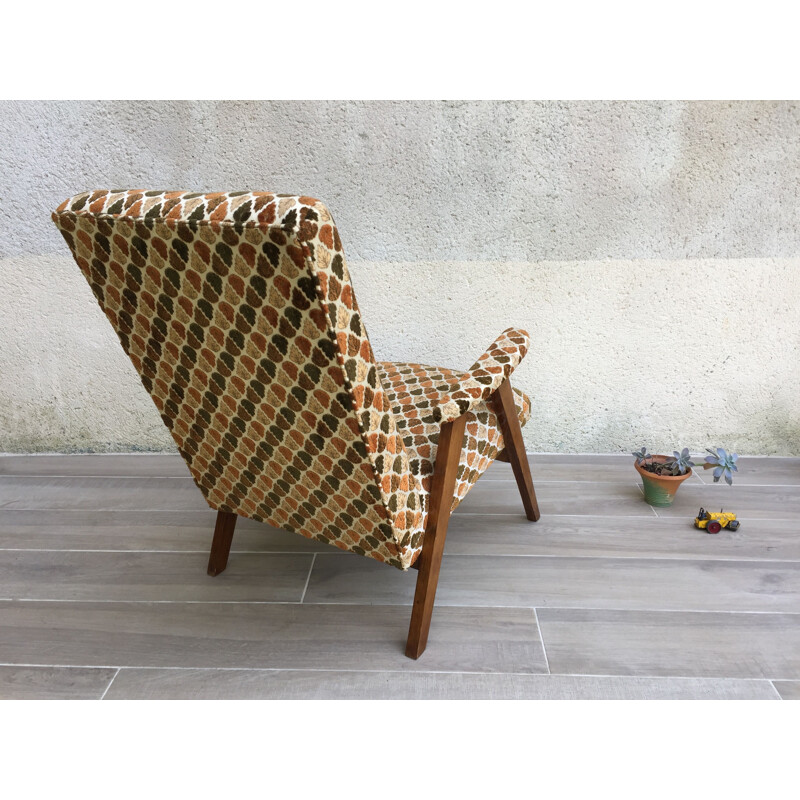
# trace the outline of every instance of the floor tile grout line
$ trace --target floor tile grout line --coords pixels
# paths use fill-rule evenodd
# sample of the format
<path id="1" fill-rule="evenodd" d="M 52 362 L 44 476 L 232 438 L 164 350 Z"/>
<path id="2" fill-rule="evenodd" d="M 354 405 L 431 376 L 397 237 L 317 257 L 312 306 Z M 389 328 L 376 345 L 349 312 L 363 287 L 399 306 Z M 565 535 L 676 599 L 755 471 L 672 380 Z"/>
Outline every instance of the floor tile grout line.
<path id="1" fill-rule="evenodd" d="M 777 518 L 771 517 L 753 517 L 737 514 L 737 518 L 741 521 L 756 522 L 779 523 L 792 523 L 797 524 L 800 519 L 800 514 L 794 517 Z M 686 517 L 683 512 L 672 515 L 658 515 L 653 507 L 653 510 L 659 520 L 672 521 L 691 519 L 692 511 L 686 511 Z M 613 516 L 597 515 L 596 518 L 601 519 L 641 519 L 646 518 L 641 516 L 627 515 Z M 550 514 L 547 516 L 574 517 L 580 517 L 589 515 L 560 515 Z"/>
<path id="2" fill-rule="evenodd" d="M 181 458 L 180 453 L 175 450 L 157 450 L 98 451 L 74 451 L 70 452 L 56 451 L 41 451 L 27 452 L 5 451 L 0 452 L 0 460 L 7 458 L 29 458 L 33 459 L 46 458 L 66 459 L 73 458 L 77 459 L 92 458 L 114 458 L 129 457 L 135 459 L 151 458 L 156 459 L 173 459 L 177 461 Z M 585 457 L 591 459 L 602 458 L 630 460 L 630 454 L 626 451 L 603 452 L 589 451 L 583 451 L 566 453 L 562 451 L 529 451 L 525 450 L 526 458 L 544 458 L 571 459 L 579 457 Z M 784 455 L 749 453 L 739 457 L 750 459 L 760 459 L 780 461 L 795 461 L 800 460 L 800 456 L 788 456 Z M 696 451 L 697 457 L 705 457 L 705 452 Z"/>
<path id="3" fill-rule="evenodd" d="M 170 480 L 195 481 L 192 475 L 132 474 L 103 474 L 87 473 L 67 474 L 42 472 L 38 473 L 8 473 L 0 472 L 0 480 L 8 479 L 67 480 L 81 481 L 88 479 L 98 479 L 108 481 L 146 480 L 153 481 Z M 533 475 L 534 483 L 617 484 L 627 484 L 634 475 L 631 469 L 631 475 L 619 476 L 612 480 L 581 479 L 549 477 L 531 465 L 531 470 L 540 474 Z M 792 479 L 788 482 L 766 483 L 742 483 L 737 481 L 737 485 L 751 488 L 770 487 L 800 487 L 800 481 Z M 502 477 L 482 473 L 475 485 L 490 482 L 516 484 L 513 475 Z M 713 481 L 705 481 L 703 476 L 694 470 L 692 475 L 698 479 L 698 483 L 686 485 L 697 487 L 719 486 L 721 490 L 725 484 Z M 574 467 L 587 466 L 576 461 Z"/>
<path id="4" fill-rule="evenodd" d="M 769 682 L 778 699 L 782 701 L 784 700 L 783 696 L 780 693 L 775 685 L 775 680 L 779 680 L 777 679 L 769 679 Z"/>
<path id="5" fill-rule="evenodd" d="M 0 480 L 7 479 L 38 479 L 71 480 L 98 479 L 111 481 L 118 480 L 149 480 L 153 481 L 174 480 L 193 481 L 192 476 L 158 475 L 133 475 L 121 474 L 117 475 L 99 474 L 78 474 L 74 475 L 41 473 L 0 473 Z M 629 484 L 629 476 L 615 480 L 607 480 L 601 481 L 590 479 L 583 480 L 559 478 L 534 477 L 534 483 L 616 484 Z M 486 476 L 482 475 L 479 479 L 479 483 L 516 483 L 514 478 Z M 743 485 L 756 487 L 765 486 L 777 487 L 782 486 L 790 487 L 795 486 L 800 486 L 800 483 L 772 484 L 748 484 Z M 712 485 L 699 480 L 698 485 L 708 486 Z"/>
<path id="6" fill-rule="evenodd" d="M 700 553 L 684 555 L 642 555 L 535 553 L 495 553 L 491 552 L 471 553 L 444 552 L 448 558 L 486 558 L 554 559 L 666 561 L 739 562 L 749 563 L 782 564 L 800 563 L 800 558 L 776 558 L 749 556 L 736 554 L 726 555 L 707 553 Z M 88 553 L 130 555 L 207 555 L 208 550 L 152 550 L 41 548 L 0 548 L 0 552 L 43 553 Z M 308 556 L 317 556 L 343 558 L 348 557 L 348 553 L 331 548 L 327 550 L 314 551 L 268 550 L 231 550 L 231 555 Z"/>
<path id="7" fill-rule="evenodd" d="M 109 682 L 105 690 L 100 698 L 101 701 L 104 700 L 111 686 L 116 678 L 120 674 L 121 667 L 117 667 L 116 671 Z"/>
<path id="8" fill-rule="evenodd" d="M 13 598 L 0 598 L 1 603 L 50 603 L 94 605 L 198 605 L 301 606 L 308 608 L 322 606 L 332 607 L 389 608 L 398 608 L 409 609 L 413 604 L 411 600 L 405 603 L 370 603 L 361 601 L 347 602 L 341 601 L 335 602 L 305 602 L 289 600 L 188 600 L 184 599 L 170 600 L 136 599 L 95 599 L 11 597 Z M 800 616 L 800 611 L 770 610 L 751 610 L 660 608 L 646 607 L 640 608 L 616 606 L 587 606 L 537 605 L 540 610 L 615 612 L 634 614 L 646 613 L 653 614 L 709 614 L 741 616 L 745 615 L 758 616 L 772 615 L 786 617 Z M 441 603 L 438 608 L 482 610 L 525 610 L 533 608 L 532 604 L 512 605 L 490 605 Z"/>
<path id="9" fill-rule="evenodd" d="M 92 509 L 93 513 L 105 512 L 130 513 L 139 513 L 143 514 L 154 513 L 164 513 L 171 512 L 183 514 L 192 513 L 197 514 L 202 513 L 210 516 L 208 511 L 204 509 L 158 508 L 137 509 L 131 508 L 120 508 L 115 506 L 107 508 L 97 507 Z M 459 510 L 455 512 L 461 516 L 513 517 L 521 519 L 526 519 L 524 514 L 512 512 L 465 512 Z M 84 508 L 70 507 L 47 507 L 41 508 L 23 507 L 8 509 L 9 511 L 26 512 L 61 512 L 80 511 Z M 604 515 L 593 512 L 585 514 L 564 514 L 546 513 L 547 516 L 585 516 L 609 518 L 643 518 L 648 515 L 629 514 L 625 515 Z"/>
<path id="10" fill-rule="evenodd" d="M 544 657 L 548 675 L 552 674 L 550 667 L 549 661 L 544 640 L 542 628 L 539 622 L 536 606 L 532 609 L 536 623 L 537 629 L 542 647 Z"/>
<path id="11" fill-rule="evenodd" d="M 635 485 L 639 490 L 643 498 L 644 498 L 644 491 L 643 486 L 637 483 Z M 658 514 L 656 513 L 655 509 L 651 504 L 650 509 L 656 517 L 657 518 L 658 518 Z"/>
<path id="12" fill-rule="evenodd" d="M 750 489 L 773 488 L 800 488 L 800 484 L 794 483 L 777 483 L 773 484 L 759 483 L 741 483 L 737 477 L 737 489 L 747 488 Z M 724 491 L 728 489 L 732 489 L 732 487 L 728 487 L 726 483 L 719 483 L 718 488 L 714 491 Z M 712 482 L 710 483 L 704 482 L 703 487 L 713 487 L 717 485 Z"/>
<path id="13" fill-rule="evenodd" d="M 107 481 L 118 481 L 141 480 L 155 481 L 170 480 L 193 481 L 192 476 L 156 475 L 100 475 L 90 474 L 68 475 L 56 474 L 0 473 L 0 480 L 60 480 L 81 481 L 92 479 Z M 630 475 L 612 480 L 601 480 L 591 479 L 581 480 L 561 478 L 539 477 L 534 478 L 534 484 L 560 484 L 567 483 L 585 485 L 625 485 L 629 484 L 634 475 Z M 737 480 L 737 487 L 758 488 L 800 487 L 800 482 L 762 483 L 742 483 Z M 490 483 L 504 483 L 512 485 L 516 483 L 514 477 L 505 478 L 480 476 L 474 486 Z M 699 480 L 697 484 L 686 484 L 696 488 L 717 486 L 721 491 L 727 484 L 713 482 L 709 483 Z"/>
<path id="14" fill-rule="evenodd" d="M 191 476 L 132 475 L 62 475 L 40 474 L 0 474 L 0 481 L 7 479 L 39 479 L 72 480 L 94 479 L 109 480 L 150 480 L 154 481 L 169 480 L 179 480 L 192 481 Z M 599 484 L 610 485 L 626 485 L 630 482 L 628 478 L 607 481 L 585 480 L 557 479 L 543 478 L 539 477 L 534 480 L 534 484 L 566 484 L 589 485 Z M 759 489 L 764 488 L 800 488 L 800 483 L 747 483 L 737 482 L 737 488 Z M 488 483 L 515 484 L 515 478 L 507 478 L 481 477 L 474 486 L 483 485 Z M 698 484 L 687 484 L 696 488 L 714 487 L 716 484 L 699 479 Z M 721 491 L 725 486 L 721 484 L 716 490 Z"/>
<path id="15" fill-rule="evenodd" d="M 582 514 L 570 514 L 543 512 L 544 517 L 568 518 L 615 519 L 652 519 L 649 515 L 631 514 L 605 514 L 593 512 Z M 125 509 L 115 508 L 95 508 L 93 512 L 126 513 L 138 512 L 142 514 L 155 513 L 178 513 L 182 514 L 195 513 L 209 514 L 207 510 L 164 508 L 139 510 L 130 508 Z M 524 514 L 520 514 L 508 512 L 464 512 L 457 508 L 453 516 L 470 517 L 482 516 L 487 517 L 510 517 L 525 520 Z M 800 514 L 792 517 L 753 517 L 737 514 L 738 518 L 744 522 L 766 522 L 773 523 L 788 522 L 797 523 Z M 32 508 L 27 508 L 6 509 L 15 512 L 62 512 L 81 511 L 82 509 L 72 507 L 62 508 L 58 507 Z M 678 513 L 674 515 L 664 516 L 655 515 L 660 519 L 668 521 L 685 518 Z"/>
<path id="16" fill-rule="evenodd" d="M 147 475 L 122 475 L 94 474 L 80 474 L 72 475 L 41 473 L 0 473 L 0 480 L 13 478 L 24 479 L 46 479 L 69 480 L 99 479 L 112 481 L 115 480 L 150 480 L 154 481 L 171 480 L 180 480 L 193 481 L 192 476 L 158 475 L 159 474 Z"/>
<path id="17" fill-rule="evenodd" d="M 131 514 L 144 515 L 152 513 L 171 513 L 184 515 L 189 514 L 202 514 L 214 519 L 214 512 L 208 508 L 202 509 L 189 508 L 191 509 L 173 507 L 169 508 L 121 508 L 118 506 L 111 507 L 91 507 L 91 513 L 104 512 L 123 514 Z M 16 508 L 6 510 L 13 511 L 38 512 L 64 512 L 85 511 L 85 506 L 76 506 L 72 507 Z M 17 501 L 9 501 L 12 503 Z"/>
<path id="18" fill-rule="evenodd" d="M 690 609 L 646 608 L 614 607 L 588 606 L 572 606 L 550 605 L 542 606 L 536 606 L 541 611 L 555 610 L 566 611 L 586 611 L 636 613 L 698 614 L 760 615 L 796 616 L 800 615 L 800 611 L 765 611 L 731 610 Z M 473 606 L 477 608 L 506 608 L 499 606 Z M 523 608 L 527 606 L 513 606 L 509 608 Z M 463 607 L 461 606 L 447 606 L 451 607 Z"/>
<path id="19" fill-rule="evenodd" d="M 87 479 L 98 479 L 110 481 L 139 480 L 162 481 L 163 479 L 193 481 L 192 476 L 143 475 L 110 475 L 80 474 L 72 475 L 41 473 L 0 473 L 0 480 L 8 479 L 67 480 L 81 481 Z M 608 481 L 600 480 L 580 480 L 539 477 L 534 479 L 536 483 L 620 484 L 629 482 L 629 478 Z M 488 477 L 484 479 L 482 475 L 478 477 L 478 482 L 487 482 L 517 484 L 514 476 L 507 478 L 500 478 Z"/>
<path id="20" fill-rule="evenodd" d="M 235 667 L 201 666 L 125 665 L 121 666 L 103 665 L 57 664 L 2 662 L 0 667 L 68 669 L 101 669 L 134 670 L 251 672 L 358 673 L 382 673 L 424 675 L 453 675 L 506 676 L 550 678 L 551 677 L 641 679 L 679 680 L 728 681 L 759 683 L 769 683 L 773 681 L 790 682 L 797 682 L 797 678 L 778 678 L 701 675 L 678 675 L 594 673 L 557 672 L 553 673 L 508 671 L 500 672 L 435 669 L 390 669 L 348 668 L 332 667 L 328 668 L 308 667 Z"/>
<path id="21" fill-rule="evenodd" d="M 68 670 L 72 669 L 89 670 L 114 670 L 123 668 L 116 665 L 98 665 L 76 664 L 58 664 L 44 663 L 22 662 L 0 662 L 0 668 L 15 667 L 20 668 L 43 669 L 63 669 Z"/>
<path id="22" fill-rule="evenodd" d="M 309 570 L 300 600 L 301 605 L 304 601 L 304 600 L 310 580 L 311 575 L 315 562 L 316 557 L 316 553 L 312 554 L 312 558 Z"/>
<path id="23" fill-rule="evenodd" d="M 138 554 L 165 554 L 208 555 L 208 549 L 196 550 L 127 549 L 91 548 L 10 548 L 0 547 L 0 552 L 42 552 L 65 553 L 108 553 L 137 555 Z M 280 555 L 303 556 L 323 554 L 328 555 L 338 555 L 337 552 L 298 550 L 241 550 L 231 549 L 230 555 Z M 348 555 L 343 550 L 341 555 Z"/>

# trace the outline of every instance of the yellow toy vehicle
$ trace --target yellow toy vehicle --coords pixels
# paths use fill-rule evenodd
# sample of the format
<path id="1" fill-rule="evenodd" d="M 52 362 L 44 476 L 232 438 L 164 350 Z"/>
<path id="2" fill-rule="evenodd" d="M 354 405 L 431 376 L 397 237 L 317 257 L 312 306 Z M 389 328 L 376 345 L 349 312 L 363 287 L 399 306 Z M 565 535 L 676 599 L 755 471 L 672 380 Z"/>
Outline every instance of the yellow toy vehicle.
<path id="1" fill-rule="evenodd" d="M 704 530 L 708 533 L 716 534 L 723 528 L 727 528 L 732 531 L 736 531 L 740 527 L 740 522 L 736 519 L 736 514 L 729 512 L 725 512 L 721 509 L 720 513 L 714 512 L 709 512 L 701 507 L 698 516 L 694 519 L 694 524 L 696 528 Z"/>

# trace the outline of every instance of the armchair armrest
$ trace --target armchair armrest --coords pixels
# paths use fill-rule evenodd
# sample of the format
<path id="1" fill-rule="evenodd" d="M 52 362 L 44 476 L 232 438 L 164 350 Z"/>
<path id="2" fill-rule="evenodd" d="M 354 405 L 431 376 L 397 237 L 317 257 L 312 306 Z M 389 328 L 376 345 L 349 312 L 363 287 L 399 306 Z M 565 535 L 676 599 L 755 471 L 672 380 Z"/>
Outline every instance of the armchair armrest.
<path id="1" fill-rule="evenodd" d="M 436 416 L 441 423 L 454 420 L 491 396 L 510 375 L 519 364 L 527 352 L 530 340 L 527 331 L 515 328 L 508 328 L 500 335 L 462 377 L 457 388 L 441 399 L 442 403 L 436 408 Z"/>

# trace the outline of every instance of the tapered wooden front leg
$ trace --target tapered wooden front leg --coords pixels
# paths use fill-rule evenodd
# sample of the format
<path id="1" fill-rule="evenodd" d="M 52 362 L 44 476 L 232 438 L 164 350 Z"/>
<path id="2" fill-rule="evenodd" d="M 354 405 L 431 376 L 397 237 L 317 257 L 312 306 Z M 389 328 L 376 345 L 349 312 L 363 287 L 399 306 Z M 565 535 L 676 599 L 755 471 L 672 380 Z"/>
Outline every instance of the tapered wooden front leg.
<path id="1" fill-rule="evenodd" d="M 511 465 L 521 495 L 527 518 L 532 521 L 536 521 L 540 518 L 540 514 L 522 436 L 522 432 L 517 413 L 510 382 L 507 378 L 491 397 L 492 408 L 496 413 L 505 444 L 505 452 Z"/>
<path id="2" fill-rule="evenodd" d="M 440 431 L 430 497 L 430 503 L 422 550 L 417 560 L 419 572 L 417 580 L 413 608 L 405 655 L 415 660 L 423 653 L 426 647 L 447 530 L 456 483 L 457 473 L 464 438 L 466 414 L 453 421 L 443 425 Z"/>
<path id="3" fill-rule="evenodd" d="M 226 569 L 237 518 L 236 514 L 219 510 L 218 512 L 207 571 L 209 576 L 216 576 Z"/>

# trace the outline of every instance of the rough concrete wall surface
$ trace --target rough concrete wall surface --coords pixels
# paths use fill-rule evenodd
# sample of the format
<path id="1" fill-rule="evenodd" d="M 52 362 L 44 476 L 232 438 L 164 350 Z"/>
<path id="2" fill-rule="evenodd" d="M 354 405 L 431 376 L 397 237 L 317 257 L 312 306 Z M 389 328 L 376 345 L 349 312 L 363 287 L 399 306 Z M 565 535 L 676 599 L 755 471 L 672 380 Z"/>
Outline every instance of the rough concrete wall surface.
<path id="1" fill-rule="evenodd" d="M 800 455 L 800 246 L 800 104 L 766 102 L 396 102 L 0 102 L 0 281 L 0 452 L 172 449 L 171 439 L 48 215 L 67 196 L 89 188 L 255 189 L 315 195 L 329 204 L 339 226 L 364 317 L 377 357 L 465 368 L 510 324 L 531 332 L 533 345 L 515 380 L 534 397 L 533 417 L 524 434 L 530 451 L 620 452 L 645 444 L 652 450 L 719 445 L 749 453 Z"/>

